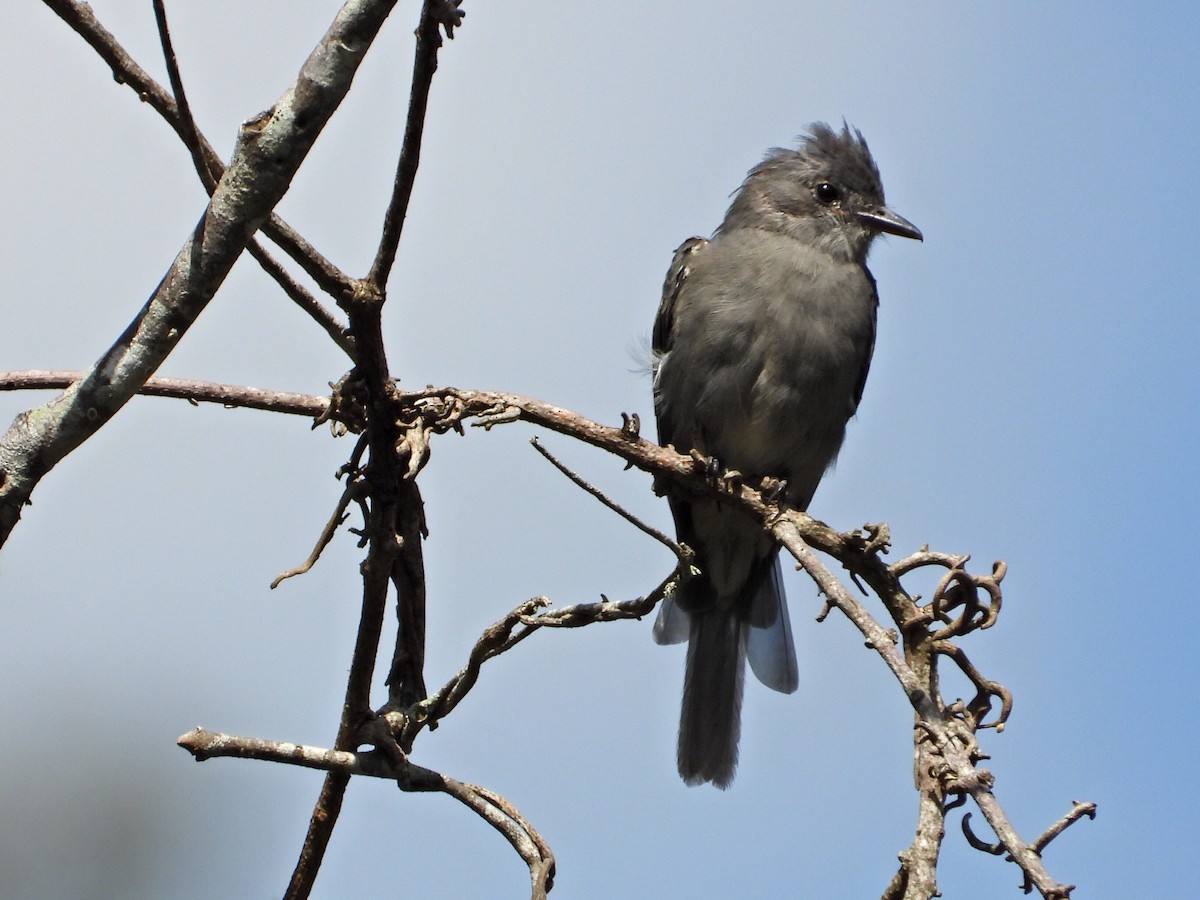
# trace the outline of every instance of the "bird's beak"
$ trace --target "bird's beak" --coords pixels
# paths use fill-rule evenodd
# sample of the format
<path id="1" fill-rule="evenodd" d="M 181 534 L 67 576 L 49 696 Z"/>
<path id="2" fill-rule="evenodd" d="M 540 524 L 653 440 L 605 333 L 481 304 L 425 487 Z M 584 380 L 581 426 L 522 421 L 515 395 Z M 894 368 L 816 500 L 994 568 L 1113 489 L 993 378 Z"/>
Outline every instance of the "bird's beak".
<path id="1" fill-rule="evenodd" d="M 913 224 L 888 208 L 882 206 L 874 210 L 856 212 L 856 217 L 864 226 L 873 230 L 907 238 L 923 241 L 922 232 Z"/>

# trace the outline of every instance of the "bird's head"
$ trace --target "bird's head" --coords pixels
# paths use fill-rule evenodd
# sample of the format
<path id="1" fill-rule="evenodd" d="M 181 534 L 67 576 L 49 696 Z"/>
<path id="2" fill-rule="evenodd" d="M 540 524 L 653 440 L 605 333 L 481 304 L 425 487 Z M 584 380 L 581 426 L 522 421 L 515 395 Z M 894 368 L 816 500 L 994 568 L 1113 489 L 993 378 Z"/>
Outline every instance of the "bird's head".
<path id="1" fill-rule="evenodd" d="M 774 148 L 748 175 L 735 197 L 720 231 L 749 227 L 781 232 L 842 259 L 864 262 L 872 240 L 881 233 L 922 240 L 921 230 L 886 206 L 879 171 L 860 132 L 844 124 L 840 133 L 824 123 L 817 123 L 802 137 L 797 150 Z"/>

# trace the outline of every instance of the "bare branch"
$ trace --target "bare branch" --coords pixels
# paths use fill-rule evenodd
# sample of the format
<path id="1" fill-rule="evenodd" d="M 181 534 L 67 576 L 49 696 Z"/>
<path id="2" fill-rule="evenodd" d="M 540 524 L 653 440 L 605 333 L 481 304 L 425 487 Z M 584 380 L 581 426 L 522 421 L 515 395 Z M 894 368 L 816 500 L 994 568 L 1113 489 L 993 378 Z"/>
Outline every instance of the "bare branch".
<path id="1" fill-rule="evenodd" d="M 149 378 L 136 392 L 142 395 L 183 399 L 195 404 L 203 402 L 219 404 L 227 408 L 247 408 L 310 417 L 319 417 L 329 408 L 329 399 L 324 397 L 195 380 L 156 377 Z M 77 371 L 46 371 L 32 370 L 19 372 L 0 372 L 0 391 L 36 389 L 66 389 L 82 379 L 85 373 Z"/>
<path id="2" fill-rule="evenodd" d="M 1071 810 L 1047 829 L 1032 844 L 1021 848 L 1023 852 L 1040 857 L 1041 853 L 1050 842 L 1072 824 L 1084 817 L 1094 820 L 1096 813 L 1096 804 L 1074 802 Z M 1007 859 L 1014 860 L 1014 855 L 1008 843 L 1003 840 L 993 843 L 986 842 L 975 835 L 969 824 L 971 813 L 965 813 L 961 823 L 963 832 L 968 842 L 973 848 L 992 855 L 1001 855 L 1008 851 Z M 1075 885 L 1046 885 L 1035 880 L 1034 873 L 1022 866 L 1024 877 L 1023 891 L 1028 894 L 1036 887 L 1043 896 L 1056 900 L 1069 897 Z"/>
<path id="3" fill-rule="evenodd" d="M 422 500 L 415 478 L 428 457 L 428 426 L 421 415 L 410 421 L 397 401 L 397 392 L 390 374 L 382 333 L 381 314 L 386 298 L 386 281 L 395 255 L 416 172 L 429 87 L 436 64 L 440 25 L 449 36 L 461 17 L 454 2 L 427 0 L 422 10 L 407 130 L 393 197 L 385 221 L 380 248 L 369 276 L 338 296 L 339 305 L 348 313 L 354 340 L 354 380 L 361 388 L 370 458 L 364 474 L 372 496 L 363 532 L 369 546 L 363 566 L 363 611 L 336 745 L 340 750 L 354 746 L 358 729 L 368 718 L 369 684 L 379 640 L 389 581 L 397 591 L 398 631 L 388 676 L 389 708 L 410 706 L 427 694 L 424 679 L 426 595 L 422 541 L 426 533 Z M 311 818 L 309 830 L 288 896 L 307 896 L 334 822 L 324 814 L 320 801 Z M 343 391 L 335 391 L 334 406 Z"/>
<path id="4" fill-rule="evenodd" d="M 177 745 L 189 751 L 198 762 L 220 757 L 261 760 L 329 771 L 339 771 L 349 775 L 363 775 L 380 778 L 394 778 L 395 774 L 386 756 L 378 752 L 354 752 L 323 749 L 298 744 L 222 734 L 198 727 L 176 739 Z"/>
<path id="5" fill-rule="evenodd" d="M 358 775 L 394 780 L 403 791 L 445 793 L 471 809 L 504 836 L 529 866 L 534 900 L 541 900 L 552 887 L 555 865 L 553 855 L 547 843 L 513 805 L 496 793 L 479 786 L 462 782 L 413 763 L 393 748 L 361 752 L 324 749 L 289 743 L 223 734 L 197 728 L 177 738 L 177 744 L 190 752 L 198 762 L 218 757 L 253 759 L 324 770 L 343 779 Z M 287 896 L 302 896 L 290 886 Z"/>
<path id="6" fill-rule="evenodd" d="M 464 667 L 439 690 L 414 706 L 402 726 L 410 726 L 404 740 L 410 742 L 421 727 L 435 727 L 437 722 L 452 711 L 476 683 L 483 663 L 516 645 L 537 629 L 527 623 L 528 616 L 550 602 L 546 598 L 538 597 L 526 601 L 486 629 L 476 642 Z"/>
<path id="7" fill-rule="evenodd" d="M 243 126 L 234 156 L 195 231 L 133 323 L 81 379 L 44 407 L 21 414 L 0 440 L 0 543 L 6 540 L 40 479 L 69 453 L 98 430 L 139 390 L 179 341 L 216 292 L 255 231 L 285 193 L 296 170 L 348 90 L 355 72 L 395 0 L 350 0 L 276 106 Z"/>
<path id="8" fill-rule="evenodd" d="M 1094 820 L 1097 813 L 1096 803 L 1073 801 L 1073 808 L 1069 812 L 1043 832 L 1033 843 L 1030 847 L 1039 855 L 1051 841 L 1059 835 L 1068 827 L 1084 817 Z"/>
<path id="9" fill-rule="evenodd" d="M 909 847 L 898 855 L 901 865 L 882 895 L 882 900 L 922 900 L 938 896 L 937 883 L 937 864 L 942 840 L 944 836 L 944 809 L 941 804 L 939 791 L 921 789 L 919 796 L 918 819 L 914 837 Z"/>
<path id="10" fill-rule="evenodd" d="M 445 784 L 444 790 L 481 816 L 505 837 L 527 864 L 530 870 L 532 893 L 532 900 L 543 900 L 552 887 L 555 870 L 555 859 L 548 845 L 524 817 L 510 804 L 497 794 L 479 786 L 457 782 L 443 776 Z"/>
<path id="11" fill-rule="evenodd" d="M 284 900 L 305 900 L 310 894 L 334 828 L 340 813 L 351 774 L 344 771 L 330 771 L 326 775 L 311 817 L 305 840 L 284 895 Z"/>
<path id="12" fill-rule="evenodd" d="M 615 453 L 629 463 L 650 472 L 687 479 L 697 471 L 694 460 L 618 428 L 606 426 L 543 401 L 508 393 L 447 388 L 431 388 L 418 392 L 395 395 L 396 414 L 408 420 L 419 417 L 433 434 L 462 430 L 462 422 L 472 419 L 491 425 L 497 423 L 496 414 L 504 413 L 503 422 L 527 421 Z M 319 417 L 329 413 L 331 401 L 327 397 L 271 391 L 208 382 L 156 377 L 148 379 L 137 393 Z M 85 373 L 65 371 L 0 372 L 0 390 L 68 388 L 80 380 Z M 832 536 L 837 533 L 822 525 L 825 534 Z"/>
<path id="13" fill-rule="evenodd" d="M 174 98 L 134 61 L 115 38 L 98 20 L 89 5 L 78 0 L 42 0 L 91 46 L 110 68 L 116 82 L 130 86 L 142 101 L 148 103 L 176 132 L 185 143 L 189 140 L 188 133 Z M 302 267 L 324 291 L 333 296 L 354 292 L 354 280 L 342 272 L 273 212 L 261 226 L 264 233 Z M 195 136 L 206 160 L 206 168 L 218 180 L 224 173 L 225 167 L 215 150 L 202 134 L 195 130 Z M 358 7 L 359 3 L 349 3 L 347 7 Z M 394 5 L 395 0 L 391 0 L 386 6 Z"/>
<path id="14" fill-rule="evenodd" d="M 192 158 L 195 169 L 208 193 L 212 194 L 225 168 L 219 157 L 200 131 L 192 116 L 170 37 L 163 0 L 154 0 L 155 13 L 173 95 L 173 99 L 130 58 L 112 35 L 103 28 L 86 5 L 68 0 L 47 0 L 48 4 L 91 44 L 112 68 L 117 80 L 132 85 L 143 100 L 150 103 L 177 132 Z M 296 304 L 324 329 L 345 352 L 352 353 L 353 342 L 347 328 L 308 291 L 296 282 L 255 238 L 247 244 L 250 254 Z M 301 264 L 327 290 L 350 291 L 353 283 L 272 212 L 263 230 L 282 248 Z"/>
<path id="15" fill-rule="evenodd" d="M 640 619 L 652 612 L 659 601 L 670 592 L 680 576 L 678 570 L 645 596 L 623 601 L 613 601 L 603 598 L 601 602 L 577 604 L 546 610 L 531 620 L 531 624 L 551 628 L 578 628 L 594 623 L 627 619 Z"/>
<path id="16" fill-rule="evenodd" d="M 537 597 L 526 601 L 487 628 L 475 643 L 465 666 L 439 690 L 403 712 L 396 727 L 404 733 L 401 743 L 410 746 L 419 730 L 426 727 L 432 728 L 455 708 L 477 682 L 483 663 L 511 649 L 541 627 L 576 628 L 598 622 L 641 618 L 650 613 L 671 587 L 678 575 L 674 573 L 644 597 L 616 602 L 605 599 L 598 603 L 579 604 L 538 612 L 551 604 L 546 597 Z"/>
<path id="17" fill-rule="evenodd" d="M 170 83 L 178 112 L 179 125 L 177 129 L 193 160 L 194 167 L 208 194 L 213 194 L 223 168 L 211 152 L 207 152 L 202 136 L 192 116 L 170 36 L 163 0 L 153 0 L 154 9 Z M 296 282 L 256 239 L 252 239 L 248 246 L 250 254 L 296 304 L 324 329 L 345 352 L 352 353 L 353 342 L 346 328 L 308 291 Z"/>
<path id="18" fill-rule="evenodd" d="M 929 735 L 940 762 L 934 773 L 940 785 L 932 799 L 937 800 L 936 810 L 931 802 L 929 816 L 942 816 L 941 790 L 968 792 L 997 835 L 1000 845 L 1020 867 L 1031 884 L 1047 898 L 1068 897 L 1071 887 L 1055 882 L 1046 871 L 1038 854 L 1021 841 L 991 791 L 992 776 L 974 766 L 975 741 L 969 727 L 948 717 L 940 707 L 936 692 L 929 689 L 936 686 L 932 637 L 921 628 L 922 636 L 906 642 L 906 655 L 911 655 L 918 640 L 927 644 L 924 664 L 930 666 L 926 678 L 922 680 L 897 649 L 895 639 L 866 612 L 856 598 L 822 566 L 802 539 L 792 512 L 765 519 L 776 537 L 797 560 L 831 602 L 850 619 L 867 640 L 867 645 L 881 656 L 904 689 L 916 713 L 918 727 Z M 914 633 L 910 623 L 921 621 L 913 616 L 912 603 L 891 572 L 892 580 L 872 585 L 905 633 Z M 931 874 L 936 863 L 936 845 L 927 847 L 924 865 Z M 853 567 L 870 582 L 878 579 L 879 571 L 873 566 Z M 933 896 L 912 891 L 911 882 L 906 885 L 904 896 Z M 844 545 L 833 555 L 846 558 Z M 919 829 L 919 833 L 933 834 L 932 828 Z M 922 795 L 922 814 L 925 818 L 925 799 Z M 769 513 L 764 504 L 760 514 Z M 940 843 L 940 822 L 936 832 Z M 950 568 L 958 569 L 961 561 Z"/>
<path id="19" fill-rule="evenodd" d="M 424 391 L 392 395 L 395 423 L 392 447 L 402 447 L 396 483 L 406 483 L 427 459 L 429 435 L 462 430 L 464 421 L 488 426 L 507 421 L 527 421 L 609 451 L 681 490 L 713 493 L 757 516 L 818 584 L 830 606 L 844 613 L 893 672 L 915 710 L 919 810 L 916 835 L 884 897 L 932 897 L 936 889 L 936 867 L 946 812 L 969 795 L 991 825 L 1001 847 L 1021 868 L 1031 886 L 1047 897 L 1067 897 L 1071 888 L 1049 877 L 1034 845 L 1022 843 L 991 791 L 992 775 L 974 764 L 983 757 L 974 736 L 975 729 L 1002 725 L 1012 705 L 1005 687 L 982 676 L 958 647 L 939 637 L 949 627 L 962 634 L 991 624 L 999 610 L 1003 563 L 996 564 L 990 575 L 976 576 L 964 571 L 965 557 L 922 550 L 888 566 L 877 555 L 886 547 L 886 526 L 873 526 L 864 532 L 839 533 L 803 513 L 780 509 L 760 493 L 735 479 L 711 479 L 703 462 L 648 442 L 626 427 L 607 427 L 541 401 L 505 393 L 431 388 Z M 598 621 L 644 616 L 670 587 L 678 572 L 645 598 L 617 603 L 606 601 L 537 612 L 547 603 L 541 597 L 520 606 L 479 638 L 464 669 L 439 691 L 418 703 L 406 705 L 390 701 L 382 716 L 407 748 L 418 732 L 448 714 L 474 685 L 484 661 L 510 649 L 540 627 L 577 627 Z M 854 595 L 820 563 L 811 547 L 831 555 L 879 596 L 897 628 L 887 629 L 873 618 Z M 948 656 L 977 688 L 978 696 L 966 705 L 943 706 L 937 687 L 936 659 Z M 923 606 L 903 589 L 900 577 L 929 565 L 947 570 L 933 598 Z M 993 697 L 1000 701 L 1001 711 L 995 723 L 983 722 Z M 1070 822 L 1048 829 L 1047 842 Z"/>

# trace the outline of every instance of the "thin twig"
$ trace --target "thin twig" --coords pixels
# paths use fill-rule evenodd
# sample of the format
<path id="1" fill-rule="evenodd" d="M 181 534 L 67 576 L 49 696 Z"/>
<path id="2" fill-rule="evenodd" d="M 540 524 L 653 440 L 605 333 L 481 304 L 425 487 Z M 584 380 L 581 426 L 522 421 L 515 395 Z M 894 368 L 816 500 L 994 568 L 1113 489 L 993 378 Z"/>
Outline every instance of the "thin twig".
<path id="1" fill-rule="evenodd" d="M 180 122 L 179 133 L 193 160 L 193 164 L 203 183 L 207 193 L 211 195 L 215 189 L 218 179 L 210 165 L 209 157 L 205 154 L 198 129 L 192 115 L 171 39 L 163 0 L 152 0 L 165 63 Z"/>
<path id="2" fill-rule="evenodd" d="M 379 292 L 385 291 L 387 280 L 393 266 L 417 174 L 431 82 L 438 66 L 438 52 L 442 45 L 441 31 L 445 31 L 446 37 L 453 40 L 453 29 L 459 25 L 464 14 L 458 8 L 462 0 L 425 0 L 416 32 L 416 44 L 405 133 L 395 175 L 393 191 L 385 216 L 379 246 L 367 280 Z"/>
<path id="3" fill-rule="evenodd" d="M 632 524 L 644 533 L 654 538 L 673 552 L 679 560 L 683 560 L 684 554 L 679 544 L 663 532 L 645 523 L 611 499 L 564 464 L 542 445 L 536 436 L 529 441 L 535 449 L 564 475 L 575 484 Z"/>
<path id="4" fill-rule="evenodd" d="M 529 615 L 550 602 L 540 596 L 527 601 L 487 628 L 475 643 L 464 667 L 439 690 L 414 706 L 412 715 L 407 718 L 412 730 L 402 738 L 402 743 L 410 743 L 420 728 L 435 727 L 437 722 L 452 711 L 477 682 L 483 663 L 506 651 L 530 635 L 538 626 L 527 621 Z"/>
<path id="5" fill-rule="evenodd" d="M 186 143 L 189 137 L 177 105 L 172 95 L 140 67 L 107 29 L 100 23 L 89 5 L 78 0 L 42 0 L 91 46 L 112 71 L 115 80 L 132 88 L 140 100 L 149 104 Z M 273 211 L 262 225 L 262 231 L 298 264 L 327 293 L 333 296 L 354 292 L 355 281 L 339 269 Z M 193 130 L 211 176 L 218 179 L 224 174 L 225 166 L 211 144 L 193 125 Z"/>
<path id="6" fill-rule="evenodd" d="M 211 153 L 206 153 L 203 139 L 192 115 L 169 32 L 163 0 L 153 0 L 154 8 L 170 84 L 173 92 L 180 124 L 177 130 L 190 154 L 196 171 L 210 196 L 216 187 L 222 167 Z M 308 291 L 296 282 L 286 271 L 265 249 L 257 239 L 251 239 L 247 248 L 250 254 L 296 304 L 324 329 L 345 352 L 351 353 L 352 341 L 345 326 Z"/>
<path id="7" fill-rule="evenodd" d="M 249 253 L 266 273 L 277 283 L 287 296 L 319 325 L 347 355 L 353 359 L 354 341 L 348 327 L 341 321 L 309 291 L 297 282 L 284 268 L 262 245 L 256 238 L 249 242 L 247 249 Z"/>

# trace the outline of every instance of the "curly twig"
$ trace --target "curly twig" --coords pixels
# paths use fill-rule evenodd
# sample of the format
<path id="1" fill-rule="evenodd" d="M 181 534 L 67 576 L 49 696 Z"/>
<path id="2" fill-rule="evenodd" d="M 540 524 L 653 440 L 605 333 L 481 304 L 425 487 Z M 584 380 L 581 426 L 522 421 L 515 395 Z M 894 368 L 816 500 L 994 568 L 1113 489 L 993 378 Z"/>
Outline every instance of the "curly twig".
<path id="1" fill-rule="evenodd" d="M 350 478 L 333 513 L 327 521 L 312 551 L 303 563 L 278 575 L 270 584 L 270 589 L 275 590 L 284 580 L 307 573 L 315 565 L 321 554 L 331 541 L 337 530 L 348 518 L 346 511 L 351 501 L 363 492 L 361 479 Z"/>
<path id="2" fill-rule="evenodd" d="M 934 638 L 932 649 L 935 653 L 949 657 L 977 689 L 976 697 L 967 705 L 966 710 L 972 717 L 971 722 L 972 729 L 993 728 L 998 732 L 1003 731 L 1012 710 L 1013 699 L 1010 691 L 999 683 L 985 678 L 971 662 L 964 652 L 956 645 Z M 994 722 L 984 722 L 986 715 L 990 710 L 992 696 L 1001 701 L 1001 710 Z"/>
<path id="3" fill-rule="evenodd" d="M 561 628 L 576 628 L 599 622 L 641 618 L 650 613 L 671 588 L 679 574 L 673 573 L 646 596 L 624 601 L 611 601 L 606 598 L 598 603 L 577 604 L 555 609 L 544 609 L 551 603 L 546 597 L 536 597 L 526 601 L 484 630 L 471 650 L 466 665 L 439 690 L 404 711 L 390 710 L 384 715 L 400 715 L 394 727 L 402 733 L 401 744 L 410 746 L 419 730 L 426 727 L 432 728 L 455 708 L 477 682 L 483 663 L 511 649 L 542 627 Z"/>

